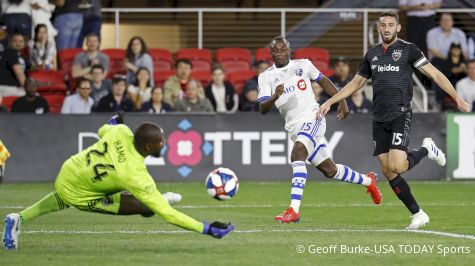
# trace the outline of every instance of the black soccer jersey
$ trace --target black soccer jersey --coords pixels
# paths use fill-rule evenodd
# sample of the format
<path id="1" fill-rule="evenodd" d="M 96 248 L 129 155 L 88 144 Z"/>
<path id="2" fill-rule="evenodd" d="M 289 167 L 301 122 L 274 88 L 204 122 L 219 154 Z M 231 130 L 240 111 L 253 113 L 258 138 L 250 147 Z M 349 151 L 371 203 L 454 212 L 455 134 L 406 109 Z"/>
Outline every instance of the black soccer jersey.
<path id="1" fill-rule="evenodd" d="M 364 58 L 359 67 L 358 74 L 366 78 L 372 78 L 373 86 L 373 120 L 380 122 L 391 121 L 402 114 L 410 108 L 413 95 L 413 90 L 412 75 L 414 70 L 428 63 L 428 61 L 417 46 L 403 40 L 399 39 L 385 50 L 382 43 L 368 50 Z"/>

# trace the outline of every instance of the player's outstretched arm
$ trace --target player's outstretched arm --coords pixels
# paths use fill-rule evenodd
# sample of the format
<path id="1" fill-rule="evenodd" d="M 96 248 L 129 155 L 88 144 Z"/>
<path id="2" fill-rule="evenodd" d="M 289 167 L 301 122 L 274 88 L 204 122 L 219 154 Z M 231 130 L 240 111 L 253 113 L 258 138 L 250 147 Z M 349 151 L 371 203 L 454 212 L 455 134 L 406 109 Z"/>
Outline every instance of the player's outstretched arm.
<path id="1" fill-rule="evenodd" d="M 337 94 L 339 92 L 338 91 L 335 85 L 326 77 L 322 75 L 320 79 L 317 82 L 324 90 L 329 96 L 333 96 Z M 347 117 L 349 113 L 349 110 L 345 99 L 342 99 L 344 100 L 339 101 L 339 105 L 337 113 L 337 115 L 339 119 L 343 119 Z"/>
<path id="2" fill-rule="evenodd" d="M 457 93 L 455 89 L 450 82 L 443 73 L 442 73 L 430 63 L 428 63 L 418 68 L 422 73 L 431 79 L 441 88 L 455 100 L 460 110 L 466 112 L 471 112 L 470 105 L 461 98 Z"/>
<path id="3" fill-rule="evenodd" d="M 319 107 L 318 116 L 322 117 L 324 116 L 329 112 L 331 105 L 344 99 L 348 97 L 358 90 L 361 89 L 367 80 L 368 79 L 356 74 L 354 78 L 336 94 Z"/>
<path id="4" fill-rule="evenodd" d="M 265 114 L 270 111 L 272 107 L 274 104 L 283 93 L 284 91 L 284 84 L 281 84 L 277 86 L 274 94 L 269 98 L 259 103 L 259 112 L 262 112 L 260 113 Z"/>

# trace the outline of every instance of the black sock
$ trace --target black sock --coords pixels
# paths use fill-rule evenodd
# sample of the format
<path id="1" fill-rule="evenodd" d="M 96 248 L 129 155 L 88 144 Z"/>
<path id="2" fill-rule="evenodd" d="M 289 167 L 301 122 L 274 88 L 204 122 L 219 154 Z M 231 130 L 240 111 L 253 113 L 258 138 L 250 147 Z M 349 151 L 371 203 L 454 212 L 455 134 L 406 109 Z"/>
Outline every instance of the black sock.
<path id="1" fill-rule="evenodd" d="M 407 183 L 401 175 L 398 175 L 396 178 L 390 181 L 390 184 L 393 190 L 399 199 L 402 201 L 412 214 L 419 212 L 420 208 L 413 196 L 410 189 L 409 185 Z"/>
<path id="2" fill-rule="evenodd" d="M 419 149 L 415 149 L 407 153 L 407 159 L 409 163 L 408 170 L 412 169 L 413 167 L 419 163 L 421 159 L 428 155 L 428 151 L 426 148 L 422 147 Z"/>

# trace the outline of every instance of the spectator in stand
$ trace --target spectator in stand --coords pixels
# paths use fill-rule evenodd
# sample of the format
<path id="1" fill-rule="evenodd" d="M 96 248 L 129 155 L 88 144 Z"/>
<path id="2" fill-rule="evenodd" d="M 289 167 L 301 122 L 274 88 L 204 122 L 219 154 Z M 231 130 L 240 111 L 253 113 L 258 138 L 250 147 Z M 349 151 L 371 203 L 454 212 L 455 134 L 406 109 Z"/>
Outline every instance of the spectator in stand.
<path id="1" fill-rule="evenodd" d="M 92 0 L 90 7 L 86 9 L 83 15 L 83 23 L 78 41 L 78 47 L 82 47 L 85 38 L 88 34 L 93 33 L 101 39 L 102 16 L 101 11 L 102 3 L 101 5 L 101 0 Z"/>
<path id="2" fill-rule="evenodd" d="M 144 67 L 147 68 L 150 74 L 153 74 L 153 60 L 149 53 L 148 54 L 148 49 L 144 40 L 140 37 L 134 37 L 129 41 L 126 52 L 126 57 L 124 61 L 127 72 L 127 81 L 131 84 L 135 83 L 136 73 L 139 69 Z M 152 77 L 151 82 L 151 86 L 154 85 Z"/>
<path id="3" fill-rule="evenodd" d="M 399 7 L 401 11 L 406 12 L 408 20 L 407 21 L 407 40 L 413 43 L 418 47 L 425 53 L 427 53 L 426 35 L 429 30 L 436 26 L 436 14 L 435 9 L 440 8 L 442 0 L 399 0 Z"/>
<path id="4" fill-rule="evenodd" d="M 128 95 L 134 104 L 136 110 L 140 110 L 143 103 L 149 101 L 151 98 L 151 93 L 152 89 L 151 82 L 151 75 L 146 67 L 141 67 L 136 71 L 136 75 L 134 84 L 129 85 L 128 90 Z"/>
<path id="5" fill-rule="evenodd" d="M 111 80 L 105 78 L 104 68 L 100 65 L 93 65 L 91 68 L 91 92 L 90 96 L 94 101 L 94 107 L 96 107 L 100 100 L 100 99 L 109 94 L 112 90 L 112 84 Z"/>
<path id="6" fill-rule="evenodd" d="M 90 97 L 91 89 L 91 85 L 89 79 L 81 78 L 77 84 L 76 93 L 70 95 L 65 98 L 61 110 L 61 114 L 91 114 L 91 108 L 93 107 L 94 103 L 93 99 Z"/>
<path id="7" fill-rule="evenodd" d="M 126 76 L 117 76 L 113 78 L 112 85 L 112 91 L 107 95 L 100 100 L 95 110 L 97 112 L 120 112 L 118 111 L 130 112 L 134 110 L 134 105 L 132 101 L 128 97 L 126 92 L 127 86 Z"/>
<path id="8" fill-rule="evenodd" d="M 8 36 L 7 27 L 4 22 L 0 20 L 0 52 L 1 52 L 5 51 L 8 47 Z"/>
<path id="9" fill-rule="evenodd" d="M 46 25 L 47 29 L 48 37 L 48 42 L 55 45 L 55 38 L 57 34 L 57 30 L 54 27 L 51 21 L 52 14 L 56 8 L 55 4 L 51 3 L 51 1 L 47 0 L 30 0 L 33 2 L 32 19 L 33 27 L 34 29 L 40 24 Z M 53 1 L 56 2 L 58 1 Z"/>
<path id="10" fill-rule="evenodd" d="M 176 75 L 170 77 L 165 81 L 164 86 L 164 100 L 174 108 L 174 103 L 183 98 L 184 98 L 188 83 L 193 80 L 191 76 L 192 64 L 190 60 L 186 59 L 180 59 L 175 62 Z M 196 81 L 197 87 L 197 92 L 199 98 L 204 98 L 204 91 L 200 82 Z"/>
<path id="11" fill-rule="evenodd" d="M 220 64 L 214 64 L 212 70 L 212 82 L 205 89 L 205 95 L 207 99 L 209 99 L 212 105 L 215 112 L 224 113 L 228 112 L 233 113 L 237 111 L 238 105 L 238 99 L 235 93 L 233 85 L 225 80 L 225 72 L 224 67 Z"/>
<path id="12" fill-rule="evenodd" d="M 25 81 L 25 74 L 20 64 L 17 52 L 11 48 L 7 48 L 6 50 L 0 52 L 0 95 L 5 96 L 21 96 L 25 95 L 25 90 L 23 89 Z"/>
<path id="13" fill-rule="evenodd" d="M 241 111 L 258 111 L 259 109 L 257 102 L 258 94 L 258 76 L 266 70 L 271 65 L 266 61 L 256 61 L 255 66 L 256 76 L 246 81 L 246 82 L 241 93 Z"/>
<path id="14" fill-rule="evenodd" d="M 453 27 L 453 23 L 454 25 L 452 14 L 448 13 L 443 13 L 440 15 L 439 26 L 432 29 L 427 33 L 427 46 L 429 50 L 429 54 L 430 58 L 438 58 L 439 60 L 443 60 L 447 59 L 449 52 L 450 45 L 453 43 L 460 43 L 463 53 L 467 59 L 467 42 L 466 37 L 463 31 L 457 28 Z"/>
<path id="15" fill-rule="evenodd" d="M 103 74 L 106 76 L 109 69 L 109 57 L 105 54 L 99 51 L 100 45 L 99 37 L 93 33 L 91 33 L 86 36 L 86 50 L 76 55 L 74 61 L 72 68 L 72 74 L 73 78 L 77 78 L 82 77 L 90 78 L 90 74 L 92 66 L 97 64 L 101 65 L 104 69 L 105 73 Z"/>
<path id="16" fill-rule="evenodd" d="M 170 105 L 163 101 L 164 97 L 163 96 L 163 89 L 160 87 L 156 87 L 152 89 L 150 101 L 144 103 L 142 107 L 141 108 L 141 112 L 145 112 L 153 114 L 157 114 L 164 113 L 172 111 L 172 109 Z"/>
<path id="17" fill-rule="evenodd" d="M 334 74 L 328 78 L 333 82 L 335 86 L 338 90 L 342 88 L 346 85 L 353 79 L 353 75 L 350 72 L 350 67 L 348 58 L 340 56 L 333 62 Z M 318 101 L 321 105 L 330 98 L 331 98 L 323 89 Z M 338 108 L 338 105 L 334 105 L 330 108 L 332 112 L 336 112 Z"/>
<path id="18" fill-rule="evenodd" d="M 18 56 L 19 64 L 20 64 L 22 69 L 25 74 L 29 71 L 30 67 L 30 62 L 28 54 L 28 50 L 26 46 L 25 38 L 22 34 L 18 33 L 14 33 L 11 38 L 10 43 L 10 47 L 15 50 Z"/>
<path id="19" fill-rule="evenodd" d="M 198 95 L 199 90 L 200 86 L 199 81 L 192 80 L 187 83 L 186 95 L 187 96 L 183 98 L 176 101 L 174 106 L 174 110 L 180 112 L 213 112 L 213 107 L 211 103 L 207 98 L 203 98 Z"/>
<path id="20" fill-rule="evenodd" d="M 38 85 L 37 81 L 31 78 L 27 78 L 25 82 L 26 95 L 15 100 L 13 103 L 11 113 L 31 113 L 40 114 L 49 113 L 49 106 L 46 100 L 42 97 L 37 94 Z"/>
<path id="21" fill-rule="evenodd" d="M 467 62 L 467 77 L 464 78 L 457 82 L 456 86 L 456 90 L 463 100 L 467 102 L 472 104 L 472 112 L 475 107 L 473 104 L 475 101 L 475 59 L 472 59 Z"/>
<path id="22" fill-rule="evenodd" d="M 30 63 L 30 70 L 57 70 L 56 53 L 56 48 L 54 44 L 49 41 L 48 36 L 48 27 L 44 24 L 38 24 L 35 29 L 34 39 L 29 41 L 28 45 L 29 49 Z"/>
<path id="23" fill-rule="evenodd" d="M 349 110 L 351 114 L 358 113 L 371 113 L 372 111 L 372 103 L 365 96 L 363 89 L 361 89 L 357 91 L 349 98 L 348 102 L 347 100 Z"/>
<path id="24" fill-rule="evenodd" d="M 83 22 L 83 15 L 81 10 L 79 6 L 83 0 L 56 0 L 56 5 L 54 25 L 58 32 L 56 39 L 57 50 L 80 47 L 83 45 L 78 45 L 78 41 L 80 33 L 82 28 Z"/>
<path id="25" fill-rule="evenodd" d="M 2 104 L 3 97 L 2 97 L 0 93 L 0 113 L 4 113 L 8 112 L 8 110 L 6 106 Z"/>
<path id="26" fill-rule="evenodd" d="M 38 6 L 33 4 L 32 0 L 1 0 L 2 13 L 3 19 L 6 26 L 9 34 L 18 33 L 28 37 L 29 38 L 31 37 L 32 29 L 32 18 L 31 20 L 32 9 L 33 5 L 36 9 Z"/>

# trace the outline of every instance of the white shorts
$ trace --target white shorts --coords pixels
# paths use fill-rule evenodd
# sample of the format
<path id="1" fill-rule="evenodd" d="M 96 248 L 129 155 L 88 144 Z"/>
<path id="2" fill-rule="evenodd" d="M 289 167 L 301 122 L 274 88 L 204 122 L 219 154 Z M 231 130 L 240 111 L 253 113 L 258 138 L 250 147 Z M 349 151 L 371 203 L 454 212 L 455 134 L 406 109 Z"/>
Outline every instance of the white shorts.
<path id="1" fill-rule="evenodd" d="M 0 86 L 0 96 L 6 97 L 7 96 L 24 96 L 25 94 L 25 90 L 22 88 L 13 86 L 1 85 Z"/>
<path id="2" fill-rule="evenodd" d="M 304 120 L 293 127 L 290 132 L 290 138 L 294 143 L 298 141 L 304 144 L 307 149 L 308 155 L 307 159 L 313 166 L 317 166 L 327 159 L 331 157 L 327 149 L 326 142 L 324 136 L 326 129 L 326 122 L 325 118 L 317 118 L 313 119 Z"/>

